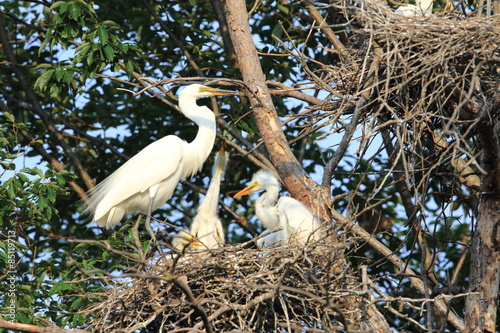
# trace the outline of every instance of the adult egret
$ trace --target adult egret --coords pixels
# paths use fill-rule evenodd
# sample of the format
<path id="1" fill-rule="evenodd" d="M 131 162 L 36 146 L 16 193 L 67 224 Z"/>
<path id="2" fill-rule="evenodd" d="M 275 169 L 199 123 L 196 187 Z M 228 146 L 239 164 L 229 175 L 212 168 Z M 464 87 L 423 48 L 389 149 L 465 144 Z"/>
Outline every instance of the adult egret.
<path id="1" fill-rule="evenodd" d="M 263 190 L 265 191 L 257 200 L 255 205 L 256 209 L 256 214 L 264 226 L 270 231 L 274 231 L 282 228 L 283 232 L 277 231 L 273 237 L 271 233 L 263 243 L 272 245 L 271 241 L 279 246 L 285 238 L 293 244 L 304 244 L 310 239 L 318 239 L 320 235 L 319 222 L 308 208 L 298 201 L 290 197 L 280 197 L 278 201 L 280 187 L 279 182 L 271 172 L 264 170 L 260 170 L 254 174 L 249 186 L 234 195 L 235 198 L 254 192 Z"/>
<path id="2" fill-rule="evenodd" d="M 198 125 L 199 129 L 195 139 L 190 144 L 174 135 L 164 137 L 150 144 L 129 160 L 103 181 L 91 190 L 87 210 L 94 213 L 93 219 L 100 227 L 111 228 L 119 223 L 124 215 L 147 211 L 146 227 L 154 239 L 150 225 L 151 213 L 166 202 L 176 187 L 180 179 L 191 176 L 198 172 L 213 148 L 216 134 L 216 126 L 215 115 L 207 106 L 198 106 L 196 100 L 200 98 L 218 95 L 226 96 L 240 93 L 205 86 L 198 84 L 192 84 L 183 89 L 179 96 L 179 108 L 184 115 Z"/>
<path id="3" fill-rule="evenodd" d="M 416 0 L 416 5 L 408 4 L 400 7 L 395 10 L 395 13 L 400 15 L 409 17 L 412 16 L 429 16 L 432 14 L 433 4 L 433 0 Z"/>
<path id="4" fill-rule="evenodd" d="M 220 183 L 225 171 L 228 159 L 228 155 L 224 150 L 224 143 L 220 150 L 216 155 L 213 168 L 211 181 L 205 197 L 198 208 L 198 212 L 193 221 L 190 230 L 190 234 L 196 238 L 201 244 L 203 248 L 213 249 L 222 247 L 224 243 L 224 230 L 221 222 L 217 214 L 218 201 L 220 189 Z"/>

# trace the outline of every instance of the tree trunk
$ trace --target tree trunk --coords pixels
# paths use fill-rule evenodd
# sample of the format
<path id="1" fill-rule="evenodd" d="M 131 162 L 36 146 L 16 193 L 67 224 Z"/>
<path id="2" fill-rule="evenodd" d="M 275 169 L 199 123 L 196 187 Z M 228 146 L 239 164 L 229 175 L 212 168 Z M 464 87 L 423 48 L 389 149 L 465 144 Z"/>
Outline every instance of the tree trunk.
<path id="1" fill-rule="evenodd" d="M 227 0 L 226 5 L 226 17 L 229 29 L 229 33 L 233 44 L 243 78 L 248 90 L 248 95 L 257 124 L 260 130 L 265 146 L 278 173 L 291 195 L 311 208 L 316 215 L 325 220 L 330 220 L 329 208 L 329 193 L 325 193 L 321 187 L 308 177 L 304 170 L 293 154 L 288 144 L 266 83 L 266 78 L 261 66 L 251 33 L 245 1 L 241 0 Z"/>
<path id="2" fill-rule="evenodd" d="M 497 310 L 500 299 L 499 293 L 500 277 L 500 123 L 497 108 L 493 107 L 490 112 L 486 112 L 478 126 L 478 130 L 483 148 L 481 165 L 485 173 L 481 186 L 480 209 L 476 228 L 472 240 L 470 283 L 469 290 L 471 294 L 467 297 L 465 322 L 468 332 L 496 332 L 495 326 Z"/>

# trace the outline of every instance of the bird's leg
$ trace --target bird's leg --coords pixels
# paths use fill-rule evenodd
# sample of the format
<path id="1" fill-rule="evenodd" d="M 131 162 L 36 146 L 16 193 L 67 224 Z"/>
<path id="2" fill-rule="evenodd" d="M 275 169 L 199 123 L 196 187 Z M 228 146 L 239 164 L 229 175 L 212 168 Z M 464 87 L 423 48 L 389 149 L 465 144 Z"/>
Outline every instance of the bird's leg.
<path id="1" fill-rule="evenodd" d="M 150 224 L 153 204 L 154 197 L 150 197 L 150 200 L 145 225 L 148 232 L 150 234 L 153 241 L 154 242 L 156 242 L 156 237 L 152 229 Z"/>
<path id="2" fill-rule="evenodd" d="M 141 260 L 144 260 L 145 258 L 144 254 L 142 250 L 142 246 L 141 244 L 138 229 L 139 231 L 139 223 L 141 219 L 143 214 L 139 214 L 133 229 L 133 235 L 135 240 L 135 244 L 137 248 L 137 251 L 141 258 Z"/>

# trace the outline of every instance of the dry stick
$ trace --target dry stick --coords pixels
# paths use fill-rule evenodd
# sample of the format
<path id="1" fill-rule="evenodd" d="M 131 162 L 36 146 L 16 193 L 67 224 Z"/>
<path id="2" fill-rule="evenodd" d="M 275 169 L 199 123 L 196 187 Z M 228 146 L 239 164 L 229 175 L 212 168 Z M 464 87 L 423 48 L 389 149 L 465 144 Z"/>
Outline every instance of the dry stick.
<path id="1" fill-rule="evenodd" d="M 344 135 L 334 155 L 328 162 L 325 168 L 322 182 L 322 186 L 326 188 L 328 194 L 331 190 L 331 182 L 334 170 L 337 167 L 345 153 L 356 128 L 364 105 L 368 101 L 375 83 L 376 83 L 377 74 L 382 57 L 383 52 L 381 48 L 374 43 L 374 58 L 369 70 L 366 82 L 358 89 L 360 90 L 364 89 L 356 106 L 351 121 L 346 128 Z"/>
<path id="2" fill-rule="evenodd" d="M 228 144 L 232 146 L 241 153 L 247 156 L 250 152 L 252 156 L 248 155 L 252 162 L 259 166 L 261 168 L 270 169 L 274 168 L 271 162 L 265 155 L 261 153 L 257 150 L 253 149 L 249 152 L 240 147 L 235 147 L 230 140 Z M 252 143 L 245 138 L 232 127 L 225 121 L 221 118 L 217 117 L 217 122 L 221 127 L 238 140 L 238 141 L 242 143 L 249 149 L 252 147 Z"/>
<path id="3" fill-rule="evenodd" d="M 80 175 L 89 189 L 93 187 L 94 182 L 82 165 L 77 157 L 73 152 L 70 146 L 69 146 L 61 132 L 56 128 L 53 116 L 42 108 L 39 103 L 36 95 L 30 86 L 24 75 L 17 66 L 12 66 L 12 69 L 18 79 L 20 84 L 28 99 L 33 106 L 34 112 L 41 118 L 51 135 L 64 151 L 69 159 L 72 165 Z M 0 42 L 3 44 L 3 48 L 9 60 L 13 63 L 17 63 L 17 59 L 12 51 L 2 18 L 0 18 Z"/>
<path id="4" fill-rule="evenodd" d="M 226 53 L 233 67 L 239 67 L 233 44 L 229 35 L 227 21 L 224 12 L 224 5 L 223 0 L 211 0 L 212 6 L 216 15 L 216 18 L 219 23 L 219 29 L 223 42 Z"/>
<path id="5" fill-rule="evenodd" d="M 198 312 L 202 319 L 205 329 L 206 333 L 212 333 L 213 331 L 212 327 L 210 323 L 210 319 L 202 306 L 200 306 L 200 301 L 195 298 L 193 294 L 191 289 L 185 280 L 188 279 L 184 276 L 175 275 L 169 272 L 164 272 L 164 275 L 167 281 L 174 283 L 179 289 L 181 289 L 188 299 L 190 303 L 194 310 Z"/>
<path id="6" fill-rule="evenodd" d="M 44 333 L 87 333 L 90 331 L 81 330 L 77 329 L 73 330 L 69 329 L 64 329 L 57 326 L 51 324 L 47 322 L 50 326 L 46 327 L 42 327 L 34 325 L 27 324 L 14 322 L 10 322 L 0 318 L 0 328 L 4 328 L 6 329 L 25 332 Z"/>
<path id="7" fill-rule="evenodd" d="M 334 32 L 329 27 L 328 29 L 325 25 L 326 20 L 322 16 L 317 9 L 313 1 L 309 0 L 305 0 L 305 6 L 312 18 L 318 23 L 319 27 L 322 27 L 328 39 L 333 45 L 335 48 L 340 57 L 341 55 L 346 52 L 345 46 L 342 43 L 336 36 Z"/>
<path id="8" fill-rule="evenodd" d="M 421 279 L 417 278 L 417 274 L 402 260 L 392 251 L 366 231 L 352 222 L 349 221 L 333 208 L 331 211 L 333 218 L 344 225 L 346 229 L 348 229 L 361 238 L 377 251 L 383 255 L 397 267 L 401 270 L 401 274 L 407 277 L 411 283 L 420 293 L 425 294 L 425 286 Z M 465 327 L 461 319 L 453 313 L 449 313 L 446 319 L 460 331 L 465 332 Z M 445 314 L 448 312 L 448 306 L 444 300 L 440 299 L 436 299 L 435 303 L 436 307 L 440 313 Z"/>

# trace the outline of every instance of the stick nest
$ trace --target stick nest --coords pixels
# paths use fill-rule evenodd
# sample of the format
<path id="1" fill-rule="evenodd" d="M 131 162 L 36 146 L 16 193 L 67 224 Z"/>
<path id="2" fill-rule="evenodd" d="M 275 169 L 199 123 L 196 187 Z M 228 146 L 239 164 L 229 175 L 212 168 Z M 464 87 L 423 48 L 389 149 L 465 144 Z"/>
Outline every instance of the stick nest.
<path id="1" fill-rule="evenodd" d="M 95 332 L 159 332 L 191 329 L 200 331 L 204 329 L 204 315 L 215 332 L 240 332 L 277 331 L 285 329 L 289 331 L 310 329 L 316 332 L 331 332 L 344 331 L 346 327 L 353 329 L 367 329 L 371 314 L 369 293 L 363 290 L 357 278 L 351 275 L 342 250 L 337 246 L 310 246 L 306 249 L 287 247 L 267 251 L 228 246 L 221 249 L 187 254 L 181 257 L 173 270 L 173 253 L 165 253 L 153 259 L 150 266 L 141 276 L 118 284 L 109 294 L 107 300 L 92 309 L 93 322 L 91 326 Z"/>

